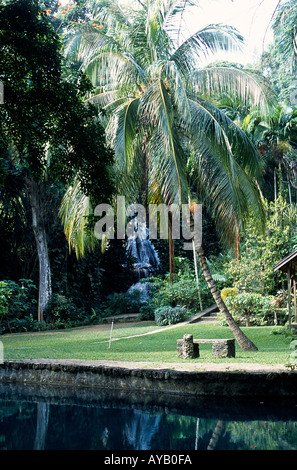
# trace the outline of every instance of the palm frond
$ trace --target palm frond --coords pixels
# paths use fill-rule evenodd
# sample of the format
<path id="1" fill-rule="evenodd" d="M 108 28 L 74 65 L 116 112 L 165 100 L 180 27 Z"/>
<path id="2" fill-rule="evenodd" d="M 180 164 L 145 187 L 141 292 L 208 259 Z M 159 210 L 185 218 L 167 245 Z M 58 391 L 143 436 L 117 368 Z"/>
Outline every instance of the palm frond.
<path id="1" fill-rule="evenodd" d="M 232 173 L 233 169 L 233 158 L 232 147 L 226 129 L 226 125 L 225 121 L 227 118 L 222 114 L 223 119 L 219 121 L 215 115 L 209 110 L 207 104 L 200 100 L 194 99 L 192 96 L 189 100 L 191 115 L 191 122 L 189 128 L 187 129 L 191 141 L 191 145 L 200 151 L 201 144 L 205 150 L 207 147 L 211 153 L 217 155 L 225 169 Z"/>
<path id="2" fill-rule="evenodd" d="M 70 252 L 73 248 L 78 259 L 84 256 L 87 251 L 93 251 L 97 242 L 94 233 L 87 228 L 88 216 L 92 215 L 93 213 L 89 198 L 85 195 L 81 189 L 79 178 L 77 177 L 74 181 L 72 186 L 69 186 L 62 200 L 59 211 L 59 216 L 61 219 L 69 246 Z"/>
<path id="3" fill-rule="evenodd" d="M 173 105 L 176 109 L 176 115 L 178 115 L 180 119 L 189 122 L 191 118 L 188 99 L 187 94 L 187 90 L 182 76 L 174 61 L 168 61 L 164 63 L 162 77 L 169 86 L 170 90 L 171 98 Z"/>
<path id="4" fill-rule="evenodd" d="M 161 178 L 166 202 L 172 202 L 172 199 L 177 197 L 179 202 L 186 198 L 188 193 L 185 174 L 184 170 L 185 158 L 174 120 L 175 116 L 173 106 L 170 97 L 162 80 L 158 78 L 143 95 L 141 99 L 142 113 L 144 115 L 150 116 L 150 125 L 153 131 L 150 138 L 149 147 L 149 154 L 154 156 L 151 160 L 155 159 L 157 162 L 160 157 L 162 160 L 162 172 L 159 177 Z M 168 179 L 166 185 L 164 179 L 165 174 Z M 171 188 L 171 194 L 168 189 Z"/>
<path id="5" fill-rule="evenodd" d="M 100 50 L 104 51 L 105 49 L 116 51 L 121 49 L 120 44 L 114 37 L 107 35 L 104 31 L 93 26 L 89 23 L 73 23 L 65 36 L 65 47 L 64 52 L 66 56 L 70 56 L 75 53 L 78 57 L 78 59 L 84 60 L 96 51 Z"/>
<path id="6" fill-rule="evenodd" d="M 194 88 L 197 93 L 228 93 L 235 98 L 239 98 L 244 105 L 248 107 L 257 107 L 264 117 L 268 119 L 272 112 L 273 106 L 275 103 L 275 96 L 264 77 L 259 74 L 247 70 L 227 67 L 208 67 L 198 71 L 193 74 Z"/>
<path id="7" fill-rule="evenodd" d="M 219 160 L 210 154 L 208 149 L 205 149 L 203 153 L 196 154 L 194 157 L 197 167 L 195 173 L 198 192 L 204 197 L 204 204 L 209 208 L 221 239 L 222 243 L 228 246 L 232 245 L 239 228 L 244 228 L 246 222 L 252 213 L 257 217 L 262 231 L 264 230 L 266 217 L 260 191 L 258 186 L 253 178 L 249 177 L 235 161 L 234 166 L 233 176 L 221 165 Z"/>
<path id="8" fill-rule="evenodd" d="M 189 71 L 193 66 L 195 70 L 205 59 L 215 55 L 217 52 L 224 51 L 228 51 L 232 50 L 237 51 L 241 49 L 243 44 L 243 37 L 232 27 L 219 24 L 217 25 L 210 25 L 198 31 L 183 42 L 174 52 L 171 57 L 178 65 L 182 69 L 184 68 Z"/>
<path id="9" fill-rule="evenodd" d="M 199 189 L 212 209 L 221 232 L 230 240 L 237 234 L 240 220 L 244 223 L 250 207 L 262 217 L 261 200 L 254 178 L 261 180 L 261 157 L 242 129 L 220 110 L 203 98 L 203 94 L 212 91 L 236 94 L 238 98 L 248 106 L 257 106 L 265 118 L 269 115 L 270 102 L 264 82 L 246 70 L 211 68 L 200 71 L 199 66 L 204 60 L 220 51 L 242 48 L 243 39 L 237 31 L 224 25 L 211 25 L 200 30 L 186 40 L 180 33 L 184 9 L 197 0 L 141 0 L 142 7 L 135 9 L 122 8 L 116 0 L 95 0 L 92 19 L 101 27 L 92 27 L 92 23 L 78 26 L 71 32 L 69 50 L 82 59 L 82 67 L 91 78 L 96 90 L 90 100 L 99 104 L 105 112 L 104 120 L 108 142 L 115 151 L 116 161 L 114 169 L 114 177 L 119 194 L 124 194 L 132 203 L 141 194 L 149 195 L 150 201 L 162 201 L 168 204 L 187 202 L 189 192 L 187 176 L 187 165 L 191 151 L 197 171 L 193 172 Z"/>
<path id="10" fill-rule="evenodd" d="M 131 27 L 131 22 L 125 10 L 125 7 L 119 4 L 118 0 L 91 0 L 92 17 L 97 20 L 100 20 L 101 24 L 106 28 L 110 27 L 115 28 L 119 25 L 125 25 L 126 29 Z"/>
<path id="11" fill-rule="evenodd" d="M 107 138 L 115 152 L 117 156 L 117 165 L 126 171 L 129 172 L 131 168 L 136 141 L 138 125 L 138 111 L 140 99 L 138 98 L 132 98 L 114 110 L 113 114 L 106 129 Z"/>

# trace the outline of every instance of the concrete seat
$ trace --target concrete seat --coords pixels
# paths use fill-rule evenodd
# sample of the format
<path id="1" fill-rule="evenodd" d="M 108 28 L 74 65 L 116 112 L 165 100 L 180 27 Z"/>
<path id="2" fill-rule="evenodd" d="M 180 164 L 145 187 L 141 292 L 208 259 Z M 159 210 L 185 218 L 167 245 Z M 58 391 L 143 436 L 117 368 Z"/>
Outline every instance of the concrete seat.
<path id="1" fill-rule="evenodd" d="M 177 339 L 177 351 L 178 355 L 184 358 L 196 358 L 200 357 L 199 344 L 206 344 L 204 343 L 212 344 L 212 356 L 218 358 L 235 357 L 235 339 L 193 339 L 193 335 L 184 335 L 183 339 Z"/>

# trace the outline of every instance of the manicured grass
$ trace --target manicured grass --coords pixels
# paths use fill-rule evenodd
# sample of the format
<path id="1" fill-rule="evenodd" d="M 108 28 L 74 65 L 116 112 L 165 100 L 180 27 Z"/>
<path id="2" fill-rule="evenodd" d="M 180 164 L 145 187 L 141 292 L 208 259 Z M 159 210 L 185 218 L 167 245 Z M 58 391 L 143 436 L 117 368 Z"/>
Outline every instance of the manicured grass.
<path id="1" fill-rule="evenodd" d="M 109 349 L 110 326 L 106 325 L 36 333 L 27 333 L 7 335 L 0 337 L 4 347 L 4 360 L 15 359 L 19 360 L 43 358 L 56 359 L 109 360 L 143 362 L 181 362 L 185 361 L 177 356 L 176 347 L 176 340 L 183 337 L 183 334 L 191 333 L 196 338 L 232 338 L 231 331 L 226 327 L 222 327 L 215 323 L 180 326 L 176 328 L 158 327 L 153 323 L 146 322 L 130 325 L 115 324 L 112 335 L 113 339 L 151 332 L 157 329 L 162 330 L 161 332 L 144 336 L 122 339 L 118 341 L 113 340 Z M 289 361 L 291 339 L 280 334 L 274 335 L 275 327 L 251 327 L 242 329 L 257 346 L 260 351 L 254 352 L 243 352 L 236 343 L 236 357 L 231 359 L 213 359 L 211 352 L 211 345 L 200 345 L 200 357 L 191 362 L 230 362 L 280 364 L 285 364 Z"/>

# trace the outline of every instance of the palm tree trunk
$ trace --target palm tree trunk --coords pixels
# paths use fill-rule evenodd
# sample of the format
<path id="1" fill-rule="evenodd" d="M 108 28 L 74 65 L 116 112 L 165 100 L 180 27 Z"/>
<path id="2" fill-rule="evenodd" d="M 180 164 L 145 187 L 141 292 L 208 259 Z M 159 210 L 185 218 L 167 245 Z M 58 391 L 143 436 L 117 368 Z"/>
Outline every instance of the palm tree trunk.
<path id="1" fill-rule="evenodd" d="M 220 293 L 213 279 L 206 261 L 203 248 L 201 246 L 198 252 L 198 256 L 201 268 L 207 284 L 214 299 L 220 311 L 223 315 L 227 323 L 240 347 L 244 351 L 257 351 L 258 349 L 254 344 L 241 330 L 231 315 L 224 302 L 221 297 Z"/>
<path id="2" fill-rule="evenodd" d="M 38 313 L 38 321 L 43 321 L 43 317 L 44 311 L 52 293 L 51 280 L 51 273 L 46 234 L 43 222 L 43 214 L 40 189 L 40 184 L 32 180 L 31 183 L 31 198 L 32 220 L 32 225 L 36 243 L 39 265 L 39 290 Z"/>
<path id="3" fill-rule="evenodd" d="M 201 295 L 199 279 L 197 264 L 197 258 L 196 253 L 194 240 L 192 240 L 193 254 L 194 264 L 195 274 L 197 289 L 199 300 L 201 312 L 203 311 L 203 307 Z"/>
<path id="4" fill-rule="evenodd" d="M 212 435 L 211 439 L 207 448 L 207 450 L 215 450 L 219 441 L 220 437 L 222 436 L 224 431 L 225 425 L 224 421 L 220 420 L 217 423 Z"/>

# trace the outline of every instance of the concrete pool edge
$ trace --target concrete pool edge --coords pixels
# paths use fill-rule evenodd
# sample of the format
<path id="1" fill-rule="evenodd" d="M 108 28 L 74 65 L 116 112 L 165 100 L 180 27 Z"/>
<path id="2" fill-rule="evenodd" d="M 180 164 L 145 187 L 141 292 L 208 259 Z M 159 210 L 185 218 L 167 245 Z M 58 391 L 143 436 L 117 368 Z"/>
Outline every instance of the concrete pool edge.
<path id="1" fill-rule="evenodd" d="M 66 385 L 74 387 L 91 387 L 117 389 L 123 391 L 130 391 L 147 392 L 194 396 L 253 397 L 257 396 L 278 397 L 288 397 L 297 395 L 297 372 L 289 370 L 268 368 L 261 370 L 207 370 L 181 370 L 162 368 L 162 364 L 157 367 L 147 365 L 146 369 L 131 363 L 127 367 L 118 365 L 104 363 L 64 360 L 27 360 L 21 361 L 11 360 L 0 363 L 0 383 L 13 383 L 49 385 Z"/>

